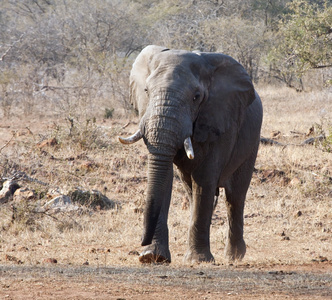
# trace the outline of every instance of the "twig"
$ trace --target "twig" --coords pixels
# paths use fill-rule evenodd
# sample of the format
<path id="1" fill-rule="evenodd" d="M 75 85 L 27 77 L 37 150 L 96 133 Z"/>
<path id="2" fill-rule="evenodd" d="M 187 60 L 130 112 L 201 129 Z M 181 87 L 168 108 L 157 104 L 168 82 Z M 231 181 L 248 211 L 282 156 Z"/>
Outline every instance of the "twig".
<path id="1" fill-rule="evenodd" d="M 131 121 L 130 121 L 127 123 L 123 126 L 122 125 L 122 129 L 124 129 L 130 125 L 131 123 Z"/>
<path id="2" fill-rule="evenodd" d="M 11 45 L 9 47 L 4 53 L 1 57 L 0 60 L 1 61 L 3 61 L 5 57 L 9 52 L 15 45 L 16 43 L 20 42 L 25 34 L 24 32 L 19 38 L 18 40 L 17 40 Z"/>
<path id="3" fill-rule="evenodd" d="M 1 152 L 4 148 L 8 146 L 8 144 L 13 140 L 14 136 L 14 133 L 11 138 L 8 142 L 6 142 L 4 146 L 0 148 L 0 154 Z"/>
<path id="4" fill-rule="evenodd" d="M 26 126 L 26 128 L 32 136 L 33 134 L 34 136 L 33 132 L 29 129 L 30 128 Z"/>

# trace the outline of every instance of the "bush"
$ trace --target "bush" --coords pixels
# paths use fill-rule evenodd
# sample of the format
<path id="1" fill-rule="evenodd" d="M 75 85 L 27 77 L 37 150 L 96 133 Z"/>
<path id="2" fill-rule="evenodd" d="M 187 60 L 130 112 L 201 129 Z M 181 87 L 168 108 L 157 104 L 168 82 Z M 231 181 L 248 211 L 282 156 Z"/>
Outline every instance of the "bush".
<path id="1" fill-rule="evenodd" d="M 327 121 L 324 119 L 319 123 L 315 123 L 314 125 L 314 129 L 317 134 L 324 137 L 324 139 L 320 141 L 318 139 L 315 143 L 315 146 L 321 149 L 322 151 L 331 153 L 332 151 L 332 123 Z"/>
<path id="2" fill-rule="evenodd" d="M 107 119 L 111 119 L 113 116 L 114 109 L 105 108 L 104 118 Z"/>

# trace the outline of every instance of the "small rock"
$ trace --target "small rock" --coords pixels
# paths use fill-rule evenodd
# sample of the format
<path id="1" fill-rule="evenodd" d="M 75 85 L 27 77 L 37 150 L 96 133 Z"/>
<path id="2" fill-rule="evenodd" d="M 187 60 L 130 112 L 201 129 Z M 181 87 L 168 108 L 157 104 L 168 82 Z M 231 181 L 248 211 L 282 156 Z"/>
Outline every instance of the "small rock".
<path id="1" fill-rule="evenodd" d="M 138 207 L 134 208 L 134 213 L 141 214 L 142 214 L 144 210 L 142 209 L 144 208 L 136 208 Z"/>
<path id="2" fill-rule="evenodd" d="M 132 251 L 129 251 L 128 255 L 132 255 L 139 256 L 140 255 L 138 251 L 134 250 L 130 250 Z"/>
<path id="3" fill-rule="evenodd" d="M 327 257 L 321 256 L 319 256 L 319 261 L 322 262 L 328 262 L 329 260 L 328 261 Z"/>
<path id="4" fill-rule="evenodd" d="M 89 265 L 89 263 L 87 259 L 82 265 Z"/>
<path id="5" fill-rule="evenodd" d="M 295 213 L 295 217 L 299 217 L 302 216 L 302 212 L 300 211 L 299 211 Z"/>
<path id="6" fill-rule="evenodd" d="M 35 199 L 36 195 L 36 193 L 32 190 L 28 189 L 30 188 L 23 187 L 16 190 L 13 196 L 13 200 L 16 202 L 20 202 L 24 201 L 31 200 Z"/>
<path id="7" fill-rule="evenodd" d="M 8 180 L 4 182 L 2 188 L 0 192 L 0 204 L 5 203 L 13 199 L 13 195 L 17 189 L 21 188 L 20 187 L 16 181 L 12 180 Z"/>
<path id="8" fill-rule="evenodd" d="M 115 202 L 111 200 L 104 195 L 100 192 L 95 190 L 89 191 L 85 191 L 78 189 L 75 190 L 68 193 L 70 197 L 72 202 L 87 206 L 94 208 L 106 209 L 107 208 L 116 208 L 116 206 Z"/>
<path id="9" fill-rule="evenodd" d="M 45 258 L 43 261 L 44 263 L 57 264 L 57 260 L 53 258 Z"/>
<path id="10" fill-rule="evenodd" d="M 28 247 L 23 246 L 19 248 L 18 251 L 24 251 L 25 252 L 30 250 L 27 248 Z"/>
<path id="11" fill-rule="evenodd" d="M 51 138 L 47 140 L 45 140 L 37 144 L 37 147 L 41 149 L 48 146 L 54 146 L 58 144 L 58 140 L 57 142 L 56 138 Z"/>
<path id="12" fill-rule="evenodd" d="M 280 137 L 281 133 L 280 131 L 276 130 L 275 130 L 271 132 L 271 138 L 273 139 L 274 138 L 275 139 Z"/>
<path id="13" fill-rule="evenodd" d="M 9 255 L 6 254 L 5 257 L 6 261 L 10 261 L 14 262 L 18 264 L 23 264 L 23 262 L 17 258 L 13 256 Z"/>
<path id="14" fill-rule="evenodd" d="M 73 204 L 69 196 L 65 195 L 61 195 L 56 197 L 55 197 L 49 201 L 44 205 L 44 208 L 54 210 L 55 213 L 60 212 L 67 211 L 65 212 L 78 211 L 82 208 L 80 206 Z"/>
<path id="15" fill-rule="evenodd" d="M 289 185 L 290 184 L 292 186 L 298 186 L 302 184 L 301 180 L 299 178 L 295 177 L 290 181 Z"/>
<path id="16" fill-rule="evenodd" d="M 280 234 L 282 238 L 282 240 L 290 240 L 290 239 L 287 235 L 286 237 L 286 233 L 284 231 Z"/>
<path id="17" fill-rule="evenodd" d="M 48 190 L 46 196 L 48 199 L 52 199 L 58 196 L 61 196 L 62 194 L 62 193 L 59 188 L 55 188 L 57 189 L 52 189 Z"/>
<path id="18" fill-rule="evenodd" d="M 93 170 L 96 166 L 93 162 L 89 161 L 85 161 L 78 167 L 82 170 L 90 171 Z"/>
<path id="19" fill-rule="evenodd" d="M 57 207 L 71 204 L 71 200 L 69 196 L 64 195 L 60 195 L 52 199 L 45 204 L 45 206 L 48 206 Z"/>

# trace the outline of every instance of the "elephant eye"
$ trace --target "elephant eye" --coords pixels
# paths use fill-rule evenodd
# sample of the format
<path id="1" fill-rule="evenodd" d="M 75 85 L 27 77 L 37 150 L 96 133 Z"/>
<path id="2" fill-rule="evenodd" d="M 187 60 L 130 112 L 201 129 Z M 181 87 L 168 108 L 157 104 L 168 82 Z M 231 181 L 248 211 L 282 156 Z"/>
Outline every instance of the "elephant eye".
<path id="1" fill-rule="evenodd" d="M 193 101 L 195 101 L 199 100 L 201 95 L 200 94 L 199 92 L 196 92 L 195 97 L 194 95 Z"/>
<path id="2" fill-rule="evenodd" d="M 148 93 L 148 89 L 146 88 L 144 88 L 144 92 L 147 93 Z"/>

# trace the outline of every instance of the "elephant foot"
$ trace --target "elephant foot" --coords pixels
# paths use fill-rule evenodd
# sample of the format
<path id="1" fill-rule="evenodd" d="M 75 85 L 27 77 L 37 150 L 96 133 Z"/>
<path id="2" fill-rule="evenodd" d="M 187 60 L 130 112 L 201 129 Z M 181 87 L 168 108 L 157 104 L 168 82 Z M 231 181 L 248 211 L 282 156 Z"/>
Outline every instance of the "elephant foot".
<path id="1" fill-rule="evenodd" d="M 161 264 L 166 263 L 170 263 L 171 261 L 171 257 L 170 253 L 168 249 L 162 249 L 163 247 L 155 245 L 148 245 L 143 251 L 140 255 L 138 260 L 142 263 L 150 263 L 148 264 L 154 263 Z"/>
<path id="2" fill-rule="evenodd" d="M 234 243 L 236 242 L 230 243 L 232 242 L 228 242 L 226 247 L 225 250 L 225 254 L 226 258 L 231 261 L 238 260 L 242 260 L 246 252 L 246 245 L 243 239 Z"/>
<path id="3" fill-rule="evenodd" d="M 204 251 L 189 250 L 188 251 L 185 256 L 184 259 L 186 261 L 190 263 L 194 263 L 209 262 L 213 262 L 215 261 L 214 258 L 209 249 L 208 249 Z"/>

